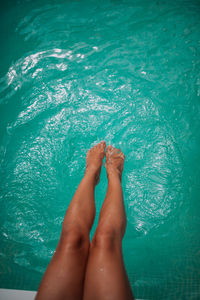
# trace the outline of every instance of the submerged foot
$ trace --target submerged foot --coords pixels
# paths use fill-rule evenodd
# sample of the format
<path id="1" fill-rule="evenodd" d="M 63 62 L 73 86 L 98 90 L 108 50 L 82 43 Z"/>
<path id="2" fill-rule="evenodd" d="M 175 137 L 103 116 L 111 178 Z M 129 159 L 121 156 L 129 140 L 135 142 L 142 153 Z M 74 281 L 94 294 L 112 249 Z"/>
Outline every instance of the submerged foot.
<path id="1" fill-rule="evenodd" d="M 99 181 L 102 164 L 103 159 L 105 155 L 105 150 L 106 144 L 103 140 L 102 142 L 98 144 L 93 147 L 87 152 L 86 161 L 86 168 L 85 173 L 92 173 L 95 177 L 95 184 L 98 184 Z"/>
<path id="2" fill-rule="evenodd" d="M 118 176 L 121 181 L 122 175 L 124 162 L 125 156 L 121 150 L 113 147 L 110 144 L 107 148 L 106 153 L 106 166 L 107 174 L 108 178 L 114 176 Z"/>

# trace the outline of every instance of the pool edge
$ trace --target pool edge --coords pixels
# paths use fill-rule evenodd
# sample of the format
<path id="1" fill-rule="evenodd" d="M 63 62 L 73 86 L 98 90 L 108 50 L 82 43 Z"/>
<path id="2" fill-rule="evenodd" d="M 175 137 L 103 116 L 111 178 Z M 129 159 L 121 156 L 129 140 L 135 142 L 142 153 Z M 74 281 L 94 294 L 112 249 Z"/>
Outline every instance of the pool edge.
<path id="1" fill-rule="evenodd" d="M 14 289 L 2 289 L 1 287 L 0 292 L 0 299 L 3 300 L 32 300 L 34 299 L 37 292 L 35 291 L 18 290 Z"/>

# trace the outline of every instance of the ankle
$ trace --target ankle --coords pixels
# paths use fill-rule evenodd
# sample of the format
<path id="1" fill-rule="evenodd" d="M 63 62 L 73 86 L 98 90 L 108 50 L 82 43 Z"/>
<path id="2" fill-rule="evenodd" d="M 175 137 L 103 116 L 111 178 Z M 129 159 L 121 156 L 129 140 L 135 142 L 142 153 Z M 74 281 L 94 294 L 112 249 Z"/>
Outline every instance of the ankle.
<path id="1" fill-rule="evenodd" d="M 86 166 L 85 171 L 85 175 L 95 176 L 94 177 L 96 176 L 98 172 L 97 173 L 97 168 L 94 166 L 89 165 L 91 166 Z"/>
<path id="2" fill-rule="evenodd" d="M 91 169 L 88 169 L 86 168 L 84 176 L 85 179 L 88 180 L 92 181 L 93 184 L 96 185 L 98 180 L 98 174 L 95 170 Z"/>
<path id="3" fill-rule="evenodd" d="M 122 176 L 122 175 L 120 171 L 118 170 L 109 170 L 108 172 L 107 170 L 107 175 L 108 181 L 113 181 L 111 182 L 116 181 L 118 182 L 119 180 L 121 184 Z"/>

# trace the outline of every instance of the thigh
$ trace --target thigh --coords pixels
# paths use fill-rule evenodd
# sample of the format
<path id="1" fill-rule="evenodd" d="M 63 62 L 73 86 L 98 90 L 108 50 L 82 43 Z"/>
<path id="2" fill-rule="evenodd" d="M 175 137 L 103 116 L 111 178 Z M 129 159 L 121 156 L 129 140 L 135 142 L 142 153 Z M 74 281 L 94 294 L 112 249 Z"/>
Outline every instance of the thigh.
<path id="1" fill-rule="evenodd" d="M 64 299 L 77 300 L 82 299 L 83 295 L 83 289 L 85 273 L 86 266 L 88 254 L 88 250 L 89 244 L 83 242 L 83 240 L 79 240 L 75 245 L 64 242 L 61 238 L 54 255 L 46 271 L 39 288 L 36 300 L 60 300 Z"/>
<path id="2" fill-rule="evenodd" d="M 112 245 L 111 249 L 103 244 L 103 247 L 91 247 L 86 271 L 84 289 L 84 300 L 93 300 L 91 299 L 100 300 L 127 300 L 133 300 L 133 297 L 128 279 L 124 265 L 123 261 L 122 252 L 119 246 Z"/>

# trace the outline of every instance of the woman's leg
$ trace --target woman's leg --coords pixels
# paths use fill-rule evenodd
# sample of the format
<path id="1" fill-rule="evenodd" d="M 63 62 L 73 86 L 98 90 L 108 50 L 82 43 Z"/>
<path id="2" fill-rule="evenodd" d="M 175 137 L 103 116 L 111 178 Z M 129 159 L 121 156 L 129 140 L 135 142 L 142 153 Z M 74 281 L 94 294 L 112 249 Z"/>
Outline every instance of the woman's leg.
<path id="1" fill-rule="evenodd" d="M 102 142 L 88 151 L 86 159 L 86 169 L 85 174 L 68 208 L 63 222 L 61 236 L 54 255 L 46 271 L 39 288 L 36 298 L 38 300 L 58 300 L 65 299 L 75 300 L 82 299 L 85 271 L 88 256 L 89 244 L 89 234 L 95 215 L 94 190 L 99 178 L 103 158 L 105 154 L 105 142 Z"/>
<path id="2" fill-rule="evenodd" d="M 84 288 L 84 300 L 104 300 L 108 299 L 119 300 L 133 299 L 133 297 L 124 265 L 122 254 L 122 239 L 125 232 L 126 224 L 126 219 L 121 182 L 121 177 L 123 169 L 124 157 L 123 153 L 118 149 L 113 148 L 112 146 L 108 146 L 106 153 L 106 166 L 108 178 L 108 185 L 107 192 L 101 211 L 98 225 L 94 236 L 90 246 L 88 261 L 86 272 Z"/>

